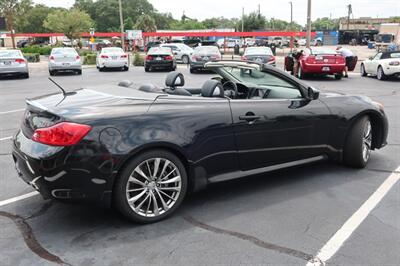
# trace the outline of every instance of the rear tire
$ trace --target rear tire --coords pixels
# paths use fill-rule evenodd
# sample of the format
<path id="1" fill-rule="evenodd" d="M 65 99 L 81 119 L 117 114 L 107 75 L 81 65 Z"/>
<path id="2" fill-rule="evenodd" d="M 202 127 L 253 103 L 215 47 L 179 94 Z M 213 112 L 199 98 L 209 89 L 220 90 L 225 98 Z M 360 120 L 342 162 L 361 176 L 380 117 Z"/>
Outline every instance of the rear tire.
<path id="1" fill-rule="evenodd" d="M 55 76 L 56 72 L 57 71 L 52 70 L 50 71 L 49 72 L 50 76 Z"/>
<path id="2" fill-rule="evenodd" d="M 29 78 L 29 73 L 23 73 L 22 76 L 22 78 L 27 79 Z"/>
<path id="3" fill-rule="evenodd" d="M 82 75 L 82 70 L 78 70 L 76 71 L 77 75 Z"/>
<path id="4" fill-rule="evenodd" d="M 124 66 L 123 69 L 123 71 L 128 71 L 129 69 L 129 67 L 128 66 Z"/>
<path id="5" fill-rule="evenodd" d="M 150 68 L 149 67 L 145 67 L 145 72 L 150 72 Z"/>
<path id="6" fill-rule="evenodd" d="M 189 57 L 187 55 L 183 55 L 182 58 L 183 65 L 184 64 L 188 64 L 189 62 Z"/>
<path id="7" fill-rule="evenodd" d="M 364 168 L 367 164 L 370 157 L 372 142 L 372 126 L 370 118 L 367 116 L 363 116 L 356 121 L 348 133 L 343 153 L 343 161 L 345 165 L 356 168 Z"/>
<path id="8" fill-rule="evenodd" d="M 383 69 L 380 65 L 377 70 L 377 79 L 380 80 L 386 80 L 387 78 L 387 77 L 384 73 Z"/>
<path id="9" fill-rule="evenodd" d="M 299 66 L 297 75 L 299 79 L 304 79 L 305 77 L 304 73 L 303 72 L 301 66 Z"/>
<path id="10" fill-rule="evenodd" d="M 151 150 L 138 155 L 129 162 L 116 181 L 113 192 L 114 205 L 123 215 L 133 222 L 144 223 L 152 223 L 164 219 L 173 213 L 181 204 L 185 196 L 187 188 L 187 176 L 185 168 L 179 158 L 172 153 L 164 150 Z"/>
<path id="11" fill-rule="evenodd" d="M 366 73 L 364 64 L 361 64 L 360 69 L 360 73 L 362 77 L 368 76 L 367 75 L 367 71 Z"/>
<path id="12" fill-rule="evenodd" d="M 196 70 L 194 68 L 190 68 L 190 73 L 194 74 L 195 72 L 196 74 Z"/>
<path id="13" fill-rule="evenodd" d="M 337 80 L 341 80 L 342 78 L 342 74 L 338 73 L 340 74 L 335 74 L 335 79 Z"/>

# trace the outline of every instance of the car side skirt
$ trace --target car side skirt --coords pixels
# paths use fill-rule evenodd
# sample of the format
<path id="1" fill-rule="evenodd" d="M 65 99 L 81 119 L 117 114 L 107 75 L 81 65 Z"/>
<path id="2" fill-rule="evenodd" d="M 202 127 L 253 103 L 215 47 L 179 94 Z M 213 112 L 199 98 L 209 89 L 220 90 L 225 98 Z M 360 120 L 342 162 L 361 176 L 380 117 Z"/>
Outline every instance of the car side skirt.
<path id="1" fill-rule="evenodd" d="M 260 168 L 244 171 L 238 171 L 214 176 L 208 179 L 209 183 L 215 183 L 234 179 L 246 176 L 259 174 L 262 173 L 269 172 L 282 169 L 301 165 L 311 163 L 328 159 L 328 155 L 321 155 L 317 156 L 304 159 L 288 162 L 274 165 L 266 167 Z"/>

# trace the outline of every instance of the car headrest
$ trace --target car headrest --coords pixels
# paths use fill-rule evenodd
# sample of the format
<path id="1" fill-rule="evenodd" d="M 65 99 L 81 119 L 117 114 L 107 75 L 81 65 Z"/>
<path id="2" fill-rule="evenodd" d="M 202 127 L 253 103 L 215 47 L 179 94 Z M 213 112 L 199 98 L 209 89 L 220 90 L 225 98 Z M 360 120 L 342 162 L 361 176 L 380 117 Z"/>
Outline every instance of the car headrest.
<path id="1" fill-rule="evenodd" d="M 175 95 L 188 96 L 192 96 L 192 94 L 188 91 L 186 89 L 180 88 L 167 88 L 163 90 L 165 91 L 164 92 L 168 94 Z"/>
<path id="2" fill-rule="evenodd" d="M 169 73 L 166 78 L 165 85 L 168 87 L 174 88 L 179 86 L 181 87 L 185 85 L 185 82 L 183 74 L 177 71 L 173 71 Z"/>
<path id="3" fill-rule="evenodd" d="M 204 97 L 219 97 L 224 98 L 224 90 L 222 85 L 219 81 L 215 80 L 207 80 L 203 85 L 201 89 L 201 95 Z"/>
<path id="4" fill-rule="evenodd" d="M 138 89 L 138 90 L 146 92 L 161 93 L 163 92 L 161 88 L 158 87 L 153 84 L 145 84 L 141 85 Z"/>
<path id="5" fill-rule="evenodd" d="M 133 83 L 132 81 L 128 80 L 123 80 L 119 82 L 118 85 L 118 86 L 125 87 L 130 87 Z"/>

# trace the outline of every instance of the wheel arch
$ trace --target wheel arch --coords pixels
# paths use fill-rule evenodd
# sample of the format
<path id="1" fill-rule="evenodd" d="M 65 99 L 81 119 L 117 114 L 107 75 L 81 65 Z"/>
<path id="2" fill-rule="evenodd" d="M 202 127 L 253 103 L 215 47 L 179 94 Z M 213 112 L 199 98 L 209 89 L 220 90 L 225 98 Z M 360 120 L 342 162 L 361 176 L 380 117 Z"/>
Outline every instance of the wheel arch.
<path id="1" fill-rule="evenodd" d="M 346 144 L 351 129 L 352 129 L 355 123 L 360 119 L 365 116 L 367 116 L 370 118 L 372 127 L 372 150 L 382 145 L 382 140 L 384 132 L 384 123 L 382 120 L 381 116 L 377 111 L 373 110 L 366 110 L 360 113 L 359 113 L 350 120 L 350 123 L 347 129 L 346 134 L 345 142 Z"/>
<path id="2" fill-rule="evenodd" d="M 184 151 L 177 145 L 172 143 L 164 142 L 156 142 L 154 143 L 150 143 L 134 149 L 125 157 L 116 170 L 117 171 L 112 181 L 112 189 L 114 192 L 114 187 L 117 179 L 120 173 L 126 168 L 130 161 L 140 154 L 153 150 L 163 150 L 171 153 L 178 157 L 181 161 L 185 168 L 187 174 L 188 180 L 188 192 L 194 190 L 195 182 L 193 173 L 190 161 L 187 158 Z"/>

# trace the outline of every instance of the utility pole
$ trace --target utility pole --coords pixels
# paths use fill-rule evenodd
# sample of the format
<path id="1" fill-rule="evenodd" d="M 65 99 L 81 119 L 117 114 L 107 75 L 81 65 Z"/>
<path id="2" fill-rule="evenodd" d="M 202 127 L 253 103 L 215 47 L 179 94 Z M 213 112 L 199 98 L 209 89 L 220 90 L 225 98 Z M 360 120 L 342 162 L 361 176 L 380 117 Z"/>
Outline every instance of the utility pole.
<path id="1" fill-rule="evenodd" d="M 244 32 L 244 7 L 242 7 L 242 20 L 241 31 Z"/>
<path id="2" fill-rule="evenodd" d="M 352 13 L 352 7 L 350 3 L 349 5 L 347 5 L 348 10 L 347 25 L 347 30 L 349 30 L 350 22 L 350 16 Z"/>
<path id="3" fill-rule="evenodd" d="M 124 29 L 123 19 L 122 6 L 122 2 L 123 1 L 119 0 L 119 10 L 120 22 L 121 38 L 122 46 L 122 48 L 125 52 L 125 46 Z"/>
<path id="4" fill-rule="evenodd" d="M 307 28 L 306 43 L 306 47 L 309 48 L 310 48 L 311 36 L 311 0 L 308 0 L 307 11 Z"/>
<path id="5" fill-rule="evenodd" d="M 293 31 L 293 5 L 292 1 L 289 2 L 290 6 L 290 31 Z M 294 41 L 293 34 L 290 39 L 290 52 L 292 52 Z"/>

